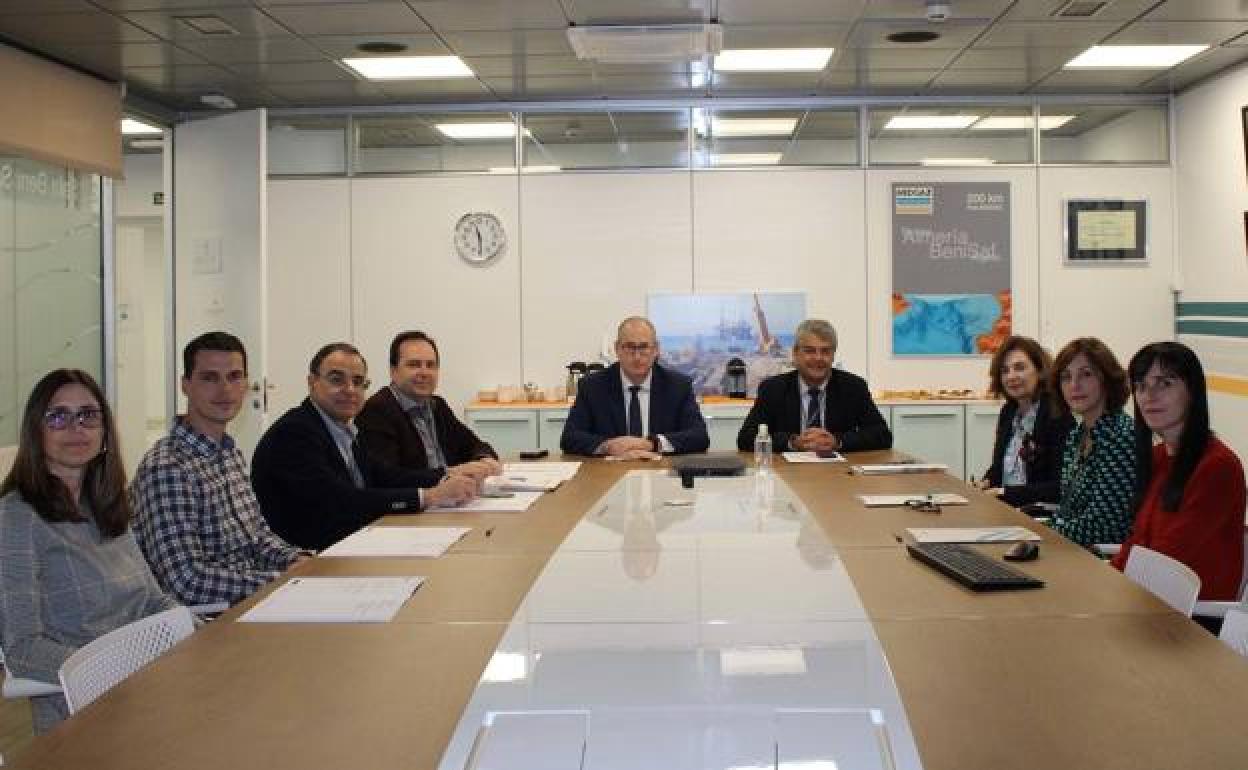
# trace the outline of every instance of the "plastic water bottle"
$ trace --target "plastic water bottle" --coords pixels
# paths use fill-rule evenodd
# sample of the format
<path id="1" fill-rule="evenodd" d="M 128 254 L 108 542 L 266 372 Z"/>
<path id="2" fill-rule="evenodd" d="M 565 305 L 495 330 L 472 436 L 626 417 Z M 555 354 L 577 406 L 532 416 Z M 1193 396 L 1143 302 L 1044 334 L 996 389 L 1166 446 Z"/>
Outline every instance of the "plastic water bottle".
<path id="1" fill-rule="evenodd" d="M 770 472 L 772 465 L 772 441 L 767 424 L 760 424 L 757 433 L 754 445 L 754 461 L 757 472 L 761 474 Z"/>

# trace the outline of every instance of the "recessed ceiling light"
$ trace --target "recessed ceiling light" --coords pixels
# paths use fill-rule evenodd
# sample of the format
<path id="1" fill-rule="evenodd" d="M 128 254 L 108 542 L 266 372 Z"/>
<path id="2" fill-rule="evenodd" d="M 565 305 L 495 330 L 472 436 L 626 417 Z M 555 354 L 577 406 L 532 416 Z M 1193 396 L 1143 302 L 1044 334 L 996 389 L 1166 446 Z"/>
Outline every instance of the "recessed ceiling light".
<path id="1" fill-rule="evenodd" d="M 407 50 L 408 46 L 405 44 L 387 41 L 367 41 L 357 45 L 356 50 L 365 53 L 377 55 L 386 54 L 397 54 Z"/>
<path id="2" fill-rule="evenodd" d="M 1034 122 L 1032 116 L 991 116 L 981 119 L 972 126 L 972 130 L 1024 130 L 1033 128 Z M 1042 115 L 1039 119 L 1040 131 L 1049 130 L 1057 128 L 1073 120 L 1075 116 L 1071 115 Z"/>
<path id="3" fill-rule="evenodd" d="M 145 135 L 162 134 L 164 129 L 135 119 L 126 117 L 121 120 L 121 133 L 128 136 L 133 135 Z"/>
<path id="4" fill-rule="evenodd" d="M 960 115 L 893 115 L 884 127 L 887 130 L 913 130 L 964 129 L 979 120 L 980 116 L 968 114 Z"/>
<path id="5" fill-rule="evenodd" d="M 431 79 L 467 77 L 474 77 L 472 70 L 457 56 L 413 56 L 407 57 L 388 56 L 380 57 L 345 58 L 342 62 L 362 76 L 370 80 Z"/>
<path id="6" fill-rule="evenodd" d="M 127 146 L 132 149 L 158 149 L 163 148 L 163 138 L 140 138 L 127 141 Z"/>
<path id="7" fill-rule="evenodd" d="M 835 49 L 831 48 L 787 48 L 785 49 L 727 49 L 715 56 L 713 68 L 718 71 L 757 72 L 802 71 L 818 71 L 824 69 Z"/>
<path id="8" fill-rule="evenodd" d="M 920 164 L 926 166 L 975 166 L 994 165 L 994 160 L 987 158 L 981 158 L 932 157 L 921 159 Z"/>
<path id="9" fill-rule="evenodd" d="M 465 122 L 463 123 L 450 123 L 436 124 L 435 126 L 438 131 L 449 138 L 465 140 L 482 139 L 497 139 L 514 138 L 516 130 L 515 122 L 481 122 L 473 123 Z"/>
<path id="10" fill-rule="evenodd" d="M 1091 47 L 1064 65 L 1065 69 L 1164 69 L 1172 67 L 1206 50 L 1210 46 L 1203 45 L 1104 45 Z"/>
<path id="11" fill-rule="evenodd" d="M 885 38 L 891 42 L 905 44 L 919 44 L 931 42 L 940 38 L 940 34 L 931 30 L 906 30 L 888 34 Z"/>
<path id="12" fill-rule="evenodd" d="M 717 166 L 732 165 L 771 165 L 778 164 L 782 157 L 782 153 L 734 153 L 712 154 L 710 158 L 712 164 Z"/>
<path id="13" fill-rule="evenodd" d="M 793 132 L 797 122 L 797 118 L 723 118 L 711 116 L 710 129 L 712 135 L 717 138 L 745 137 L 790 136 Z"/>

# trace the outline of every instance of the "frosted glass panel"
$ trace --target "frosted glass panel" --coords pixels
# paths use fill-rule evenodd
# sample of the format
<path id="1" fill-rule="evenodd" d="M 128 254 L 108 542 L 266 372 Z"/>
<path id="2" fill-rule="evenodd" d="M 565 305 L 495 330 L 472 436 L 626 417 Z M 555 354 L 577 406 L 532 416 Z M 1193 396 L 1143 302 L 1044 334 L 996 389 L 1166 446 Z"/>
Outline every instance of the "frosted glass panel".
<path id="1" fill-rule="evenodd" d="M 15 444 L 21 411 L 32 385 L 49 370 L 60 367 L 83 368 L 99 379 L 102 370 L 100 177 L 20 158 L 0 158 L 0 320 L 0 445 Z"/>

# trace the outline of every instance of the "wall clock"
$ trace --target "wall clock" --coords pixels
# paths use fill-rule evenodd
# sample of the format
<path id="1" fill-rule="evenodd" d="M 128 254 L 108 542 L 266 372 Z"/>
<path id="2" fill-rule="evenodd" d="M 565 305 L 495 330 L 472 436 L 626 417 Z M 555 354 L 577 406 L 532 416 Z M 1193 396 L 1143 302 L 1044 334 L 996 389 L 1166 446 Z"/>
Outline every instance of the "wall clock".
<path id="1" fill-rule="evenodd" d="M 486 265 L 504 253 L 506 246 L 506 233 L 500 220 L 495 214 L 487 212 L 471 212 L 462 216 L 455 225 L 453 239 L 456 251 L 460 258 L 472 265 Z"/>

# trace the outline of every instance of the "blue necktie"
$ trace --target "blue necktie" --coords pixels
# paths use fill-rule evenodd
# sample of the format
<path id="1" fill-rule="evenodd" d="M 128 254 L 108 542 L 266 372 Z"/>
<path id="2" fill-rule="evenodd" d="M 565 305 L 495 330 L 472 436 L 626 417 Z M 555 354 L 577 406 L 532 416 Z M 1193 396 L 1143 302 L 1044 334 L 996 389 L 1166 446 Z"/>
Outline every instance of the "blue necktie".
<path id="1" fill-rule="evenodd" d="M 820 389 L 816 388 L 810 388 L 808 392 L 809 396 L 807 411 L 806 428 L 822 427 L 820 416 L 819 401 Z"/>
<path id="2" fill-rule="evenodd" d="M 641 410 L 639 396 L 640 385 L 633 385 L 628 387 L 631 393 L 628 414 L 628 427 L 629 435 L 639 437 L 643 436 Z"/>

